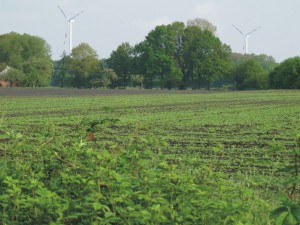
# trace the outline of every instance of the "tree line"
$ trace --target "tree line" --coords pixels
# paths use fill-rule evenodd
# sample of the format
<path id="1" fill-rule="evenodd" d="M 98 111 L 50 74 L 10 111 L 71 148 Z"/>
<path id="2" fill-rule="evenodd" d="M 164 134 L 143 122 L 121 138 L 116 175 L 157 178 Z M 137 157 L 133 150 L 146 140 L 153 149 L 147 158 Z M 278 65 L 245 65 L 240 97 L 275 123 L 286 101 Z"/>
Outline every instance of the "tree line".
<path id="1" fill-rule="evenodd" d="M 133 46 L 128 43 L 121 43 L 110 55 L 108 59 L 100 59 L 95 50 L 88 43 L 82 43 L 73 49 L 70 55 L 62 54 L 61 59 L 52 62 L 50 47 L 44 39 L 26 34 L 9 33 L 0 36 L 0 72 L 7 68 L 5 73 L 0 73 L 0 80 L 6 80 L 12 82 L 17 82 L 19 86 L 49 86 L 87 88 L 123 88 L 132 87 L 170 89 L 196 89 L 229 88 L 235 90 L 243 90 L 277 88 L 287 89 L 292 88 L 300 88 L 300 57 L 290 58 L 279 64 L 275 60 L 272 56 L 262 55 L 244 55 L 232 52 L 229 46 L 223 43 L 216 35 L 216 27 L 206 20 L 202 19 L 188 20 L 187 25 L 181 22 L 175 22 L 171 24 L 157 26 L 149 32 L 143 41 Z"/>

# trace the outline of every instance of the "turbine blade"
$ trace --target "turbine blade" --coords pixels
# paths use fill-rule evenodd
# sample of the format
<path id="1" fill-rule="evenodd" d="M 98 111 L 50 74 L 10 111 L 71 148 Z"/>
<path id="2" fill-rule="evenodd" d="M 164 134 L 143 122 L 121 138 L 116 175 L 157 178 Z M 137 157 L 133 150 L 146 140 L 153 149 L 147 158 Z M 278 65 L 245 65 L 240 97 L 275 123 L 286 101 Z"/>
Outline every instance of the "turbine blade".
<path id="1" fill-rule="evenodd" d="M 261 26 L 258 27 L 251 31 L 246 34 L 247 35 L 249 35 L 257 30 L 261 28 Z"/>
<path id="2" fill-rule="evenodd" d="M 83 13 L 85 11 L 82 11 L 78 13 L 74 16 L 69 19 L 70 20 L 71 20 Z"/>
<path id="3" fill-rule="evenodd" d="M 244 36 L 246 36 L 241 30 L 234 25 L 233 25 L 237 30 L 239 32 Z"/>
<path id="4" fill-rule="evenodd" d="M 69 19 L 59 5 L 57 5 L 60 10 L 66 19 L 69 20 Z"/>

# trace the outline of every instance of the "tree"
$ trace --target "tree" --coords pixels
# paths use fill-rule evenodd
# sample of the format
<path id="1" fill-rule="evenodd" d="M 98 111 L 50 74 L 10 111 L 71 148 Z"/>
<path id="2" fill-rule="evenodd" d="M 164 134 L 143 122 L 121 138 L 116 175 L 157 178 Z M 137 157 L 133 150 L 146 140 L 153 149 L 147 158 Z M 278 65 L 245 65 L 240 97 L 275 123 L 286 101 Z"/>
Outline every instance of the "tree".
<path id="1" fill-rule="evenodd" d="M 137 75 L 133 75 L 132 74 L 131 79 L 133 82 L 135 87 L 136 84 L 139 85 L 140 89 L 144 87 L 143 86 L 144 77 L 141 75 L 135 74 Z"/>
<path id="2" fill-rule="evenodd" d="M 177 86 L 182 89 L 183 88 L 182 81 L 185 71 L 185 67 L 183 55 L 183 39 L 184 35 L 185 27 L 184 23 L 180 22 L 175 22 L 167 26 L 171 36 L 171 39 L 174 43 L 174 54 L 173 52 L 175 64 L 176 66 L 180 70 L 180 74 L 178 70 L 175 71 L 178 72 L 178 76 L 180 76 L 180 78 L 179 77 L 176 79 L 181 79 L 174 82 L 166 82 L 171 84 L 173 83 L 173 85 Z"/>
<path id="3" fill-rule="evenodd" d="M 119 85 L 124 87 L 122 88 L 125 88 L 129 83 L 130 79 L 130 75 L 132 71 L 132 65 L 133 57 L 132 52 L 133 48 L 131 47 L 129 43 L 122 43 L 117 49 L 111 53 L 110 57 L 107 61 L 108 65 L 108 67 L 114 70 L 118 77 Z"/>
<path id="4" fill-rule="evenodd" d="M 32 86 L 46 86 L 50 84 L 50 78 L 52 74 L 52 61 L 50 55 L 50 48 L 44 39 L 26 34 L 21 35 L 13 32 L 8 34 L 0 35 L 0 62 L 5 64 L 8 66 L 17 70 L 18 76 L 17 74 L 18 79 L 24 75 L 24 84 Z M 11 77 L 16 77 L 16 75 L 11 75 Z"/>
<path id="5" fill-rule="evenodd" d="M 229 78 L 233 84 L 234 89 L 237 84 L 239 89 L 249 88 L 252 89 L 264 89 L 269 85 L 265 82 L 268 82 L 268 79 L 267 74 L 268 74 L 278 65 L 275 60 L 272 56 L 268 56 L 264 54 L 259 55 L 249 54 L 246 55 L 238 53 L 232 53 L 231 57 L 232 61 L 233 72 L 232 72 L 230 77 Z M 257 75 L 256 79 L 257 85 L 246 85 L 245 87 L 244 81 L 243 79 L 247 76 L 243 73 L 245 73 L 245 69 L 242 68 L 248 65 L 248 64 L 252 64 L 253 68 L 256 67 L 258 68 L 252 70 L 252 72 L 256 70 L 256 73 L 258 73 L 261 75 Z"/>
<path id="6" fill-rule="evenodd" d="M 154 84 L 154 74 L 152 70 L 153 60 L 153 51 L 146 40 L 142 41 L 144 42 L 139 43 L 134 47 L 133 52 L 133 64 L 134 72 L 138 74 L 143 74 L 144 80 L 144 84 L 146 88 L 152 88 Z"/>
<path id="7" fill-rule="evenodd" d="M 212 82 L 213 82 L 216 76 L 223 73 L 224 74 L 228 72 L 230 67 L 230 58 L 231 50 L 229 46 L 223 44 L 212 32 L 207 29 L 203 30 L 198 27 L 194 26 L 190 26 L 185 29 L 184 42 L 184 61 L 186 66 L 184 80 L 186 86 L 198 87 L 199 88 L 201 87 L 201 83 L 205 82 L 207 86 L 208 90 L 210 90 Z"/>
<path id="8" fill-rule="evenodd" d="M 0 61 L 0 74 L 5 68 L 6 70 L 7 65 L 5 63 L 1 63 Z"/>
<path id="9" fill-rule="evenodd" d="M 171 38 L 174 43 L 174 57 L 176 65 L 178 65 L 182 70 L 184 69 L 183 50 L 183 39 L 185 27 L 184 23 L 180 22 L 175 22 L 167 26 L 171 36 Z"/>
<path id="10" fill-rule="evenodd" d="M 187 26 L 195 26 L 201 29 L 202 30 L 207 30 L 213 33 L 214 34 L 216 33 L 217 29 L 217 27 L 215 26 L 207 20 L 205 19 L 200 18 L 196 18 L 194 19 L 189 19 L 187 22 Z"/>
<path id="11" fill-rule="evenodd" d="M 271 88 L 282 89 L 300 89 L 300 57 L 296 56 L 298 57 L 290 58 L 288 59 L 279 64 L 269 75 L 270 83 Z"/>
<path id="12" fill-rule="evenodd" d="M 64 52 L 61 59 L 55 62 L 54 63 L 54 72 L 52 78 L 52 82 L 50 83 L 54 86 L 57 86 L 62 88 L 65 87 L 72 86 L 72 78 L 70 73 L 69 72 L 68 64 L 70 60 L 70 57 L 65 54 L 67 53 Z"/>
<path id="13" fill-rule="evenodd" d="M 189 87 L 200 88 L 202 83 L 206 83 L 208 89 L 210 89 L 213 81 L 218 77 L 222 76 L 230 71 L 231 63 L 230 58 L 231 50 L 228 46 L 223 44 L 213 33 L 216 29 L 212 24 L 205 20 L 198 19 L 188 21 L 189 26 L 185 27 L 183 23 L 179 22 L 175 22 L 167 26 L 163 25 L 155 27 L 155 29 L 149 32 L 144 41 L 135 46 L 134 51 L 134 67 L 139 69 L 134 73 L 139 74 L 143 74 L 145 87 L 152 87 L 158 83 L 161 88 L 171 88 L 178 87 L 184 89 Z"/>
<path id="14" fill-rule="evenodd" d="M 232 53 L 231 57 L 233 66 L 236 67 L 246 62 L 251 59 L 255 59 L 258 64 L 267 72 L 269 73 L 270 72 L 278 65 L 273 57 L 263 54 L 258 55 L 252 54 L 248 54 Z"/>
<path id="15" fill-rule="evenodd" d="M 265 71 L 269 73 L 277 66 L 278 66 L 278 64 L 274 58 L 274 57 L 263 54 L 259 54 L 261 55 L 253 55 L 253 56 L 260 65 Z"/>
<path id="16" fill-rule="evenodd" d="M 234 73 L 237 89 L 243 90 L 248 89 L 266 89 L 268 86 L 268 74 L 263 68 L 256 60 L 255 58 L 250 58 L 249 60 L 239 65 L 236 69 Z"/>
<path id="17" fill-rule="evenodd" d="M 99 75 L 101 62 L 98 58 L 96 51 L 90 47 L 87 43 L 81 43 L 81 44 L 74 48 L 73 49 L 68 63 L 68 67 L 70 72 L 73 76 L 73 81 L 74 85 L 78 88 L 82 88 L 87 87 L 90 85 L 89 81 L 94 78 L 94 77 Z"/>
<path id="18" fill-rule="evenodd" d="M 139 72 L 140 74 L 144 74 L 144 78 L 146 87 L 153 87 L 156 79 L 161 89 L 165 87 L 169 89 L 177 86 L 177 85 L 181 79 L 182 75 L 181 71 L 175 59 L 175 55 L 176 49 L 174 33 L 171 26 L 160 25 L 162 26 L 157 26 L 154 30 L 150 31 L 146 37 L 145 41 L 136 46 L 135 51 L 140 60 L 138 60 L 143 66 L 144 70 Z"/>
<path id="19" fill-rule="evenodd" d="M 53 64 L 50 60 L 45 58 L 41 58 L 31 57 L 30 59 L 26 61 L 23 65 L 23 70 L 25 74 L 25 78 L 23 83 L 27 86 L 38 87 L 48 86 L 50 84 L 52 72 L 53 70 Z"/>
<path id="20" fill-rule="evenodd" d="M 101 72 L 102 76 L 103 77 L 99 80 L 101 85 L 106 89 L 112 82 L 117 80 L 118 78 L 118 77 L 114 70 L 109 68 L 104 68 Z"/>
<path id="21" fill-rule="evenodd" d="M 50 47 L 45 40 L 39 37 L 33 36 L 26 34 L 21 35 L 13 32 L 8 34 L 0 35 L 0 62 L 5 63 L 11 67 L 20 69 L 24 63 L 33 57 L 40 58 L 44 58 L 50 60 Z"/>

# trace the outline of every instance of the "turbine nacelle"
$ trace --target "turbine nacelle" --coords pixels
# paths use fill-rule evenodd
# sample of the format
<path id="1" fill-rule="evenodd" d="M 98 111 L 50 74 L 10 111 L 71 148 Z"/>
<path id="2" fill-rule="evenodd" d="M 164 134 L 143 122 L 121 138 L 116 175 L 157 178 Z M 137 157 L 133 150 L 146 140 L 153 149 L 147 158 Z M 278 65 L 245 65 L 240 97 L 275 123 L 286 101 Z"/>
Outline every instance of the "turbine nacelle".
<path id="1" fill-rule="evenodd" d="M 251 36 L 249 35 L 262 27 L 258 27 L 251 31 L 245 34 L 246 33 L 244 33 L 238 28 L 234 25 L 232 26 L 235 27 L 236 30 L 244 36 L 244 44 L 243 48 L 245 56 L 247 53 L 248 55 L 248 38 Z"/>

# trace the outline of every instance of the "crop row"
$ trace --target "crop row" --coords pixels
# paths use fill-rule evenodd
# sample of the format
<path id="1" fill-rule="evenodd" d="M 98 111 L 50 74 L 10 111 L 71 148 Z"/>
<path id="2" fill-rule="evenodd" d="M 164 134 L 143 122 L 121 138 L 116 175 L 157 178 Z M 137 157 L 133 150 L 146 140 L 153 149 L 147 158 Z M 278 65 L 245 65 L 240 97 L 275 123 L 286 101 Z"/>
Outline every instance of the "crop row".
<path id="1" fill-rule="evenodd" d="M 116 123 L 99 125 L 95 127 L 93 145 L 95 147 L 113 142 L 122 143 L 124 139 L 130 135 L 137 135 L 144 136 L 152 134 L 170 143 L 163 151 L 169 156 L 170 161 L 186 169 L 195 170 L 203 164 L 212 165 L 214 170 L 224 171 L 234 175 L 239 172 L 255 177 L 262 174 L 266 176 L 265 186 L 277 175 L 284 180 L 284 174 L 277 171 L 291 162 L 292 151 L 295 147 L 295 136 L 300 133 L 299 127 L 300 121 L 300 91 L 282 91 L 210 93 L 176 92 L 169 93 L 163 92 L 151 92 L 111 94 L 105 91 L 101 94 L 85 95 L 57 96 L 53 94 L 39 97 L 13 96 L 0 97 L 1 112 L 0 127 L 0 154 L 2 149 L 9 149 L 9 141 L 6 136 L 7 132 L 13 131 L 25 135 L 34 144 L 43 143 L 52 137 L 58 139 L 62 146 L 67 146 L 72 139 L 86 140 L 86 131 L 91 121 L 100 121 L 106 118 L 119 119 Z M 282 145 L 284 150 L 275 154 L 269 154 L 270 147 L 275 143 Z"/>

